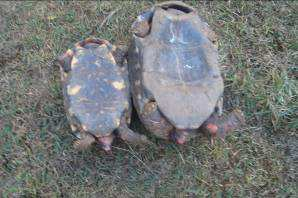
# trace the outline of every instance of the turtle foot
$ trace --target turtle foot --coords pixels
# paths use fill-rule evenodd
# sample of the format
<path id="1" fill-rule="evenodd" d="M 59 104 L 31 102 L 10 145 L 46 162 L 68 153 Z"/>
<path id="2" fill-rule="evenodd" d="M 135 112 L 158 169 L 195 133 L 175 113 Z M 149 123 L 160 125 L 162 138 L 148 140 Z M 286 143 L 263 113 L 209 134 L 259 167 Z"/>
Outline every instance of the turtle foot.
<path id="1" fill-rule="evenodd" d="M 229 133 L 240 128 L 245 122 L 244 116 L 242 112 L 238 109 L 236 109 L 229 113 L 228 115 L 224 116 L 220 116 L 213 114 L 202 126 L 202 130 L 207 133 L 211 135 L 211 144 L 214 144 L 214 141 L 216 137 L 220 137 L 223 141 L 225 137 L 228 133 Z"/>
<path id="2" fill-rule="evenodd" d="M 126 128 L 121 128 L 119 131 L 119 137 L 123 140 L 130 143 L 135 144 L 137 145 L 152 144 L 152 142 L 148 140 L 148 138 L 146 136 L 136 133 L 130 129 L 125 127 Z"/>

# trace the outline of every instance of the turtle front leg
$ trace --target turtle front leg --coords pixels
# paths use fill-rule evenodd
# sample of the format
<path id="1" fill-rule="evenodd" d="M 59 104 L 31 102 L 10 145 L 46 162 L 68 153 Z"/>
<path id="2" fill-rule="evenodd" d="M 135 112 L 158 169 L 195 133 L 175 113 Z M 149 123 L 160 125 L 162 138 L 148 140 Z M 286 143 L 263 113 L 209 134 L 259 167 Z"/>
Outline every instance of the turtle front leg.
<path id="1" fill-rule="evenodd" d="M 96 140 L 94 136 L 87 132 L 83 131 L 81 127 L 78 127 L 78 126 L 75 121 L 75 118 L 70 116 L 67 117 L 71 119 L 70 122 L 70 126 L 72 133 L 75 137 L 76 139 L 73 143 L 74 148 L 78 150 L 85 150 L 91 146 L 91 144 L 95 143 Z"/>

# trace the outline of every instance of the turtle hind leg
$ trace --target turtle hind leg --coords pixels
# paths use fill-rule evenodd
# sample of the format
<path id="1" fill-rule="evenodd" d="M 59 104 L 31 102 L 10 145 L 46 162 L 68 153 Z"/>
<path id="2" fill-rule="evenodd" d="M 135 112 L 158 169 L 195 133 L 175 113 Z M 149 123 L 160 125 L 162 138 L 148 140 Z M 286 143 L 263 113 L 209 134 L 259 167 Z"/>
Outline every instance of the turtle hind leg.
<path id="1" fill-rule="evenodd" d="M 176 143 L 181 145 L 184 144 L 196 136 L 197 136 L 197 132 L 196 128 L 195 130 L 188 129 L 184 130 L 174 129 L 170 134 L 170 139 Z"/>
<path id="2" fill-rule="evenodd" d="M 80 150 L 84 150 L 91 146 L 91 144 L 95 142 L 95 138 L 90 134 L 86 133 L 82 133 L 80 139 L 76 140 L 73 145 L 74 145 L 74 148 Z"/>
<path id="3" fill-rule="evenodd" d="M 214 114 L 208 119 L 204 122 L 201 128 L 204 131 L 211 135 L 211 144 L 213 144 L 216 137 L 220 137 L 223 141 L 227 134 L 235 130 L 240 128 L 241 126 L 245 124 L 245 119 L 243 113 L 238 109 L 233 110 L 233 111 L 226 115 L 221 117 L 215 114 Z"/>
<path id="4" fill-rule="evenodd" d="M 163 117 L 158 109 L 157 104 L 154 100 L 148 100 L 143 106 L 141 113 L 139 113 L 141 121 L 145 126 L 147 130 L 151 132 L 156 136 L 163 139 L 168 140 L 170 137 L 172 129 L 173 131 L 173 126 L 166 120 L 164 116 Z"/>
<path id="5" fill-rule="evenodd" d="M 223 97 L 221 96 L 218 100 L 215 107 L 215 112 L 220 116 L 222 116 L 223 112 Z"/>
<path id="6" fill-rule="evenodd" d="M 152 142 L 148 140 L 148 138 L 144 135 L 143 135 L 136 133 L 127 127 L 121 127 L 117 130 L 118 132 L 118 136 L 123 140 L 130 143 L 139 145 L 146 144 L 152 144 Z"/>
<path id="7" fill-rule="evenodd" d="M 144 135 L 139 134 L 135 132 L 128 127 L 126 121 L 125 123 L 125 118 L 123 117 L 119 127 L 116 132 L 119 138 L 125 141 L 130 143 L 139 145 L 146 144 L 152 144 L 152 142 L 148 140 L 148 138 Z"/>

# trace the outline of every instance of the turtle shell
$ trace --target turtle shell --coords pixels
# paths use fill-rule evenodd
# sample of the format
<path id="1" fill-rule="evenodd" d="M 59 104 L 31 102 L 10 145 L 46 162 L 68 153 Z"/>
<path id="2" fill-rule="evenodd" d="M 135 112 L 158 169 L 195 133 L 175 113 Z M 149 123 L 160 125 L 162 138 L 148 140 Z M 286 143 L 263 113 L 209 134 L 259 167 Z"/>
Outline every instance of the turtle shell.
<path id="1" fill-rule="evenodd" d="M 141 78 L 143 88 L 154 97 L 162 114 L 178 129 L 196 129 L 212 114 L 217 101 L 223 92 L 223 82 L 218 65 L 218 54 L 217 49 L 213 43 L 208 39 L 208 28 L 207 24 L 203 22 L 193 9 L 185 4 L 181 3 L 177 4 L 164 4 L 153 9 L 152 19 L 150 19 L 151 25 L 150 33 L 142 39 L 134 35 L 136 51 L 138 52 L 142 70 Z M 179 11 L 172 10 L 178 9 Z"/>
<path id="2" fill-rule="evenodd" d="M 71 120 L 83 130 L 92 134 L 98 137 L 109 135 L 113 130 L 119 127 L 120 119 L 124 112 L 129 106 L 129 92 L 127 80 L 127 74 L 125 66 L 118 66 L 112 53 L 115 48 L 108 43 L 108 41 L 96 39 L 89 40 L 78 43 L 72 51 L 72 57 L 70 63 L 70 71 L 62 74 L 65 75 L 64 82 L 64 94 L 66 102 L 66 106 Z"/>

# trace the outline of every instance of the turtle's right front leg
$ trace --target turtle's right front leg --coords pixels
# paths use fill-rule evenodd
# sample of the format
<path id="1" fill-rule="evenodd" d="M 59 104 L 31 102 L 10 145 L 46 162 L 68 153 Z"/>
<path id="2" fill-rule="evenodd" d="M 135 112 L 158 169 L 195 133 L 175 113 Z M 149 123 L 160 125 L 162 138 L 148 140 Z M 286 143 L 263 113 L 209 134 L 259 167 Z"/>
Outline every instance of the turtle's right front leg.
<path id="1" fill-rule="evenodd" d="M 142 135 L 131 130 L 128 126 L 127 121 L 127 117 L 125 116 L 124 115 L 121 119 L 119 128 L 117 130 L 117 135 L 123 140 L 130 143 L 139 145 L 148 144 L 152 144 L 152 142 L 148 140 L 146 136 L 144 135 Z"/>

